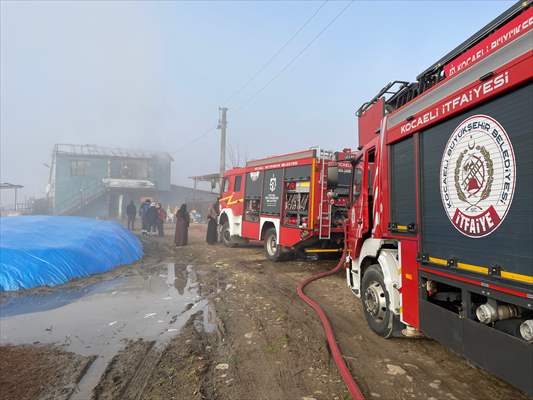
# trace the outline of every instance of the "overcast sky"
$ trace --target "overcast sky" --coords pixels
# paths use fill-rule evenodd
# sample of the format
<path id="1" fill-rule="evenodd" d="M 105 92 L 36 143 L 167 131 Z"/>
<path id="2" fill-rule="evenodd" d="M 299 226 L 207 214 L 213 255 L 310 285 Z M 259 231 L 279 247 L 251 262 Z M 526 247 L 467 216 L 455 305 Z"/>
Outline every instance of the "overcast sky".
<path id="1" fill-rule="evenodd" d="M 341 1 L 321 2 L 148 2 L 61 1 L 55 2 L 1 1 L 0 73 L 1 99 L 1 146 L 0 181 L 25 185 L 22 196 L 44 196 L 49 164 L 54 143 L 94 144 L 168 151 L 175 159 L 172 172 L 173 183 L 189 185 L 188 175 L 217 172 L 218 166 L 218 130 L 208 133 L 192 144 L 187 144 L 217 124 L 219 106 L 228 106 L 229 162 L 302 149 L 315 145 L 331 149 L 357 146 L 354 112 L 359 105 L 372 97 L 390 80 L 414 80 L 419 73 L 514 3 L 504 1 L 450 2 L 354 2 L 302 55 L 280 74 L 289 61 L 299 54 L 348 3 Z M 320 8 L 319 12 L 294 39 L 244 90 L 233 96 L 302 26 Z M 271 81 L 257 96 L 257 91 Z"/>

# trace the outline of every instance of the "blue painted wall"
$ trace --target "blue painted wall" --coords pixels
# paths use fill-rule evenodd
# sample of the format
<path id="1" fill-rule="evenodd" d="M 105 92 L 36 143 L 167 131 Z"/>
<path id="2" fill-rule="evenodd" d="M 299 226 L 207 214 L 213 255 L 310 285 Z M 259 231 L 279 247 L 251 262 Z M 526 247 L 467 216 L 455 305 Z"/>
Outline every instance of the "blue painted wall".
<path id="1" fill-rule="evenodd" d="M 170 191 L 171 187 L 170 179 L 171 159 L 164 155 L 155 155 L 149 159 L 132 159 L 100 156 L 80 156 L 58 153 L 56 159 L 54 197 L 55 195 L 55 213 L 61 213 L 62 206 L 80 198 L 80 190 L 86 197 L 93 191 L 98 191 L 104 178 L 115 177 L 120 177 L 122 163 L 127 160 L 141 163 L 147 163 L 147 168 L 143 169 L 143 175 L 136 178 L 150 180 L 156 187 L 152 190 L 131 190 L 111 189 L 112 192 L 124 192 L 125 200 L 133 199 L 137 200 L 140 196 L 154 196 L 154 192 L 165 192 Z M 78 214 L 97 217 L 105 217 L 109 215 L 110 201 L 110 192 L 104 192 L 102 187 L 102 197 L 91 202 L 85 210 L 81 210 Z M 72 162 L 78 160 L 88 162 L 84 175 L 80 176 L 72 174 Z"/>

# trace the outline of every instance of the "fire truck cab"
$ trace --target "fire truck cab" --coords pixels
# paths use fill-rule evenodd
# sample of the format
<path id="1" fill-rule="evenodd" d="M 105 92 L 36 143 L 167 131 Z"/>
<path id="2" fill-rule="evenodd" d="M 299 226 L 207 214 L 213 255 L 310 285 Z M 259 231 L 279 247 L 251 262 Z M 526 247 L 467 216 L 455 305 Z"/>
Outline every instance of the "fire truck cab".
<path id="1" fill-rule="evenodd" d="M 354 156 L 351 192 L 351 206 L 348 214 L 346 276 L 349 287 L 362 302 L 365 315 L 371 330 L 384 337 L 424 333 L 529 394 L 533 394 L 533 28 L 533 9 L 530 1 L 518 3 L 418 76 L 415 83 L 393 81 L 357 111 L 361 152 Z"/>
<path id="2" fill-rule="evenodd" d="M 263 240 L 267 259 L 277 261 L 283 259 L 293 251 L 311 253 L 340 253 L 343 247 L 344 235 L 344 224 L 346 219 L 351 175 L 351 163 L 336 159 L 334 152 L 313 148 L 308 150 L 250 161 L 242 168 L 234 168 L 225 173 L 222 185 L 219 224 L 223 243 L 230 247 L 249 240 Z"/>

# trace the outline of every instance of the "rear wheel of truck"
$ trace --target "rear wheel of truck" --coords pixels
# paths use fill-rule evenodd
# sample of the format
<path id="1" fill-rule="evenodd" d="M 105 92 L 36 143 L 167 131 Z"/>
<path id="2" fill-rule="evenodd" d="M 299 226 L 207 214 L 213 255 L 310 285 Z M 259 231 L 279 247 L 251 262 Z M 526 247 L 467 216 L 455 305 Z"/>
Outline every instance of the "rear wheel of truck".
<path id="1" fill-rule="evenodd" d="M 394 317 L 390 309 L 390 298 L 385 286 L 382 272 L 379 264 L 375 264 L 368 267 L 364 273 L 361 284 L 363 308 L 368 325 L 374 332 L 380 336 L 387 338 L 391 336 L 393 332 L 393 327 Z"/>
<path id="2" fill-rule="evenodd" d="M 269 228 L 265 234 L 264 240 L 264 244 L 265 252 L 267 259 L 271 260 L 276 262 L 281 260 L 282 252 L 281 246 L 278 244 L 277 237 L 276 228 Z"/>
<path id="3" fill-rule="evenodd" d="M 233 241 L 231 237 L 230 230 L 229 221 L 225 220 L 222 226 L 221 233 L 221 237 L 223 244 L 227 247 L 235 247 L 236 245 L 234 241 Z"/>

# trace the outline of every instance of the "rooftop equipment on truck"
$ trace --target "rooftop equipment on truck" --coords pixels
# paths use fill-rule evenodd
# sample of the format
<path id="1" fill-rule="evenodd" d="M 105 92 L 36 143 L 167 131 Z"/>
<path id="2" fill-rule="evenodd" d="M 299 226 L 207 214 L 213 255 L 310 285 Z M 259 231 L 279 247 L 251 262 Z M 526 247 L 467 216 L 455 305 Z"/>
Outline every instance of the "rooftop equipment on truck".
<path id="1" fill-rule="evenodd" d="M 225 173 L 220 202 L 220 224 L 222 228 L 222 241 L 228 246 L 233 246 L 243 240 L 264 240 L 266 257 L 277 262 L 292 250 L 310 252 L 341 252 L 343 245 L 345 219 L 347 215 L 347 204 L 351 179 L 351 163 L 336 161 L 334 152 L 315 149 L 302 151 L 248 162 L 244 168 L 235 168 Z"/>
<path id="2" fill-rule="evenodd" d="M 358 110 L 360 152 L 353 162 L 352 202 L 347 225 L 347 282 L 354 294 L 362 300 L 365 315 L 371 329 L 383 337 L 421 332 L 528 393 L 533 394 L 533 33 L 533 9 L 529 0 L 515 5 L 421 74 L 415 83 L 392 82 Z"/>

